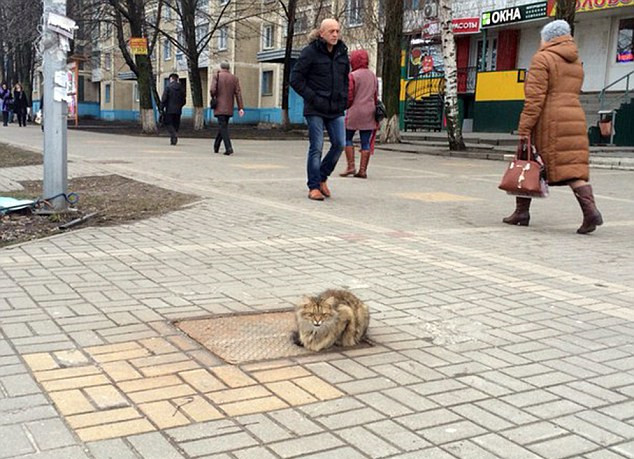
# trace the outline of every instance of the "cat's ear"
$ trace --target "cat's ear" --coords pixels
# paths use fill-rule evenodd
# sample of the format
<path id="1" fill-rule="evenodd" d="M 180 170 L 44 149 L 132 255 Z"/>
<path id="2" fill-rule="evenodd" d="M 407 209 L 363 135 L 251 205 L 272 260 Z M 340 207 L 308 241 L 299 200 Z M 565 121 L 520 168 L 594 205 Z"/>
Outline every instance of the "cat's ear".
<path id="1" fill-rule="evenodd" d="M 299 300 L 299 301 L 297 304 L 298 307 L 303 308 L 308 306 L 312 303 L 312 299 L 309 297 L 305 295 Z"/>
<path id="2" fill-rule="evenodd" d="M 325 300 L 323 302 L 324 305 L 329 307 L 333 307 L 336 305 L 337 301 L 337 300 L 334 296 L 330 296 Z"/>

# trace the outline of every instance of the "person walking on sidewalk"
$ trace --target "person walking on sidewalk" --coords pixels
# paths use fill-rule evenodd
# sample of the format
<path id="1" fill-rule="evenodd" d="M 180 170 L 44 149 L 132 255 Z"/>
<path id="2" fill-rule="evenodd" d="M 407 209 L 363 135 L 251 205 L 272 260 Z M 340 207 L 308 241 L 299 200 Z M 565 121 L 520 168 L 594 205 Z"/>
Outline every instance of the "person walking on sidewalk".
<path id="1" fill-rule="evenodd" d="M 182 109 L 186 101 L 186 95 L 184 89 L 180 83 L 178 74 L 172 73 L 169 77 L 169 83 L 162 96 L 161 101 L 161 105 L 164 112 L 164 123 L 170 135 L 170 145 L 176 145 L 178 141 L 178 133 L 181 119 Z"/>
<path id="2" fill-rule="evenodd" d="M 12 102 L 12 98 L 11 91 L 8 86 L 6 82 L 2 82 L 0 86 L 0 110 L 2 113 L 2 118 L 3 126 L 6 127 L 8 126 L 10 106 Z"/>
<path id="3" fill-rule="evenodd" d="M 214 142 L 214 154 L 219 152 L 221 142 L 224 143 L 225 150 L 224 155 L 230 155 L 234 153 L 229 133 L 229 120 L 233 116 L 234 108 L 234 98 L 238 106 L 238 113 L 240 117 L 244 117 L 244 107 L 239 80 L 236 76 L 230 73 L 230 66 L 228 62 L 224 61 L 220 65 L 220 70 L 214 75 L 210 91 L 211 96 L 217 98 L 217 104 L 214 110 L 214 115 L 218 120 L 219 129 Z"/>
<path id="4" fill-rule="evenodd" d="M 532 59 L 525 84 L 525 103 L 520 118 L 518 130 L 521 142 L 531 139 L 545 162 L 548 184 L 552 186 L 569 185 L 581 207 L 583 215 L 582 225 L 577 229 L 577 233 L 582 234 L 590 233 L 603 223 L 602 216 L 596 206 L 591 185 L 589 183 L 589 143 L 586 131 L 587 127 L 584 111 L 579 100 L 584 74 L 577 47 L 571 34 L 569 24 L 563 20 L 556 20 L 543 27 L 541 34 L 542 41 L 539 49 Z M 528 226 L 530 218 L 529 210 L 531 202 L 530 198 L 516 197 L 516 210 L 510 216 L 503 219 L 504 223 L 515 225 Z"/>
<path id="5" fill-rule="evenodd" d="M 351 175 L 361 178 L 367 178 L 367 168 L 371 154 L 373 153 L 377 124 L 375 117 L 378 94 L 378 80 L 374 72 L 368 69 L 369 57 L 366 50 L 360 49 L 350 53 L 350 62 L 352 70 L 349 76 L 348 107 L 345 118 L 346 134 L 346 142 L 345 151 L 347 162 L 347 168 L 340 176 L 345 177 Z M 359 172 L 355 173 L 355 159 L 353 141 L 354 134 L 358 129 L 361 142 L 361 156 Z"/>
<path id="6" fill-rule="evenodd" d="M 20 83 L 17 83 L 14 87 L 13 95 L 14 105 L 14 111 L 17 115 L 18 121 L 20 127 L 25 127 L 26 125 L 27 112 L 28 100 L 26 95 L 24 92 Z"/>
<path id="7" fill-rule="evenodd" d="M 309 199 L 322 201 L 331 194 L 326 182 L 335 167 L 344 148 L 345 138 L 344 112 L 347 106 L 348 88 L 348 77 L 350 65 L 346 46 L 340 38 L 340 26 L 336 19 L 324 19 L 321 24 L 319 30 L 311 33 L 311 41 L 302 51 L 292 71 L 290 83 L 293 88 L 304 100 L 304 115 L 307 121 L 309 134 L 309 146 L 307 158 L 307 167 Z M 322 161 L 322 152 L 324 140 L 324 128 L 328 131 L 331 147 Z"/>

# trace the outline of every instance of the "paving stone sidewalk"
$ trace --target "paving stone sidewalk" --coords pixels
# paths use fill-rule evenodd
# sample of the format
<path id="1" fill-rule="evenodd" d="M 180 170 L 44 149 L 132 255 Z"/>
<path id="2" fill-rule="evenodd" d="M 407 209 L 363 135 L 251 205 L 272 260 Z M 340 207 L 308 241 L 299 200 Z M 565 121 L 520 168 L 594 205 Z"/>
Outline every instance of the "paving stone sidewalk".
<path id="1" fill-rule="evenodd" d="M 333 199 L 320 204 L 304 197 L 304 142 L 237 141 L 235 157 L 210 154 L 210 141 L 186 140 L 173 149 L 158 140 L 76 132 L 69 138 L 70 174 L 114 173 L 202 196 L 198 204 L 168 215 L 118 227 L 91 228 L 0 250 L 0 458 L 379 458 L 634 458 L 634 185 L 630 171 L 593 171 L 593 183 L 607 223 L 591 236 L 575 235 L 581 215 L 569 191 L 556 188 L 546 202 L 535 203 L 530 228 L 501 227 L 499 220 L 513 204 L 494 188 L 501 172 L 497 163 L 467 159 L 424 157 L 395 153 L 374 155 L 368 180 L 332 178 Z M 304 294 L 332 287 L 350 288 L 371 307 L 370 347 L 236 365 L 227 364 L 179 331 L 173 321 L 219 314 L 287 310 Z M 0 169 L 0 185 L 10 189 L 18 179 L 41 178 L 41 167 Z M 7 140 L 36 148 L 41 139 L 34 128 L 22 134 L 8 129 Z"/>

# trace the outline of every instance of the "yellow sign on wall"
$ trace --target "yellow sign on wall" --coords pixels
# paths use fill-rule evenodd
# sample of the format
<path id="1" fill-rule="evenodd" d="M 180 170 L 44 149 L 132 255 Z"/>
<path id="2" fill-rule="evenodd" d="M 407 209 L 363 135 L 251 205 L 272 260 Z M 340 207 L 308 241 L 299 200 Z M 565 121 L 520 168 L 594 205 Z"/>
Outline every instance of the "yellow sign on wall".
<path id="1" fill-rule="evenodd" d="M 511 70 L 509 71 L 479 72 L 477 76 L 475 98 L 476 102 L 493 101 L 503 101 L 524 100 L 524 83 L 526 74 L 525 70 Z"/>
<path id="2" fill-rule="evenodd" d="M 634 0 L 577 0 L 575 9 L 576 13 L 598 11 L 619 7 L 634 6 Z M 556 0 L 548 0 L 548 16 L 555 16 L 556 12 Z"/>
<path id="3" fill-rule="evenodd" d="M 129 38 L 129 44 L 130 50 L 133 55 L 148 55 L 148 42 L 147 38 Z"/>

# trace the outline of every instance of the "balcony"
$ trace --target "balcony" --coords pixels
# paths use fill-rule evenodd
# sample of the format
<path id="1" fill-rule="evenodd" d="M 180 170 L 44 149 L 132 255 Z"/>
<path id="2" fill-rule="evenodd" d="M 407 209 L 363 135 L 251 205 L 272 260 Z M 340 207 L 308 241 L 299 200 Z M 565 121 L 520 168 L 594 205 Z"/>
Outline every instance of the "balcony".
<path id="1" fill-rule="evenodd" d="M 101 68 L 93 68 L 91 74 L 91 81 L 94 83 L 102 81 L 103 77 L 103 72 Z"/>

